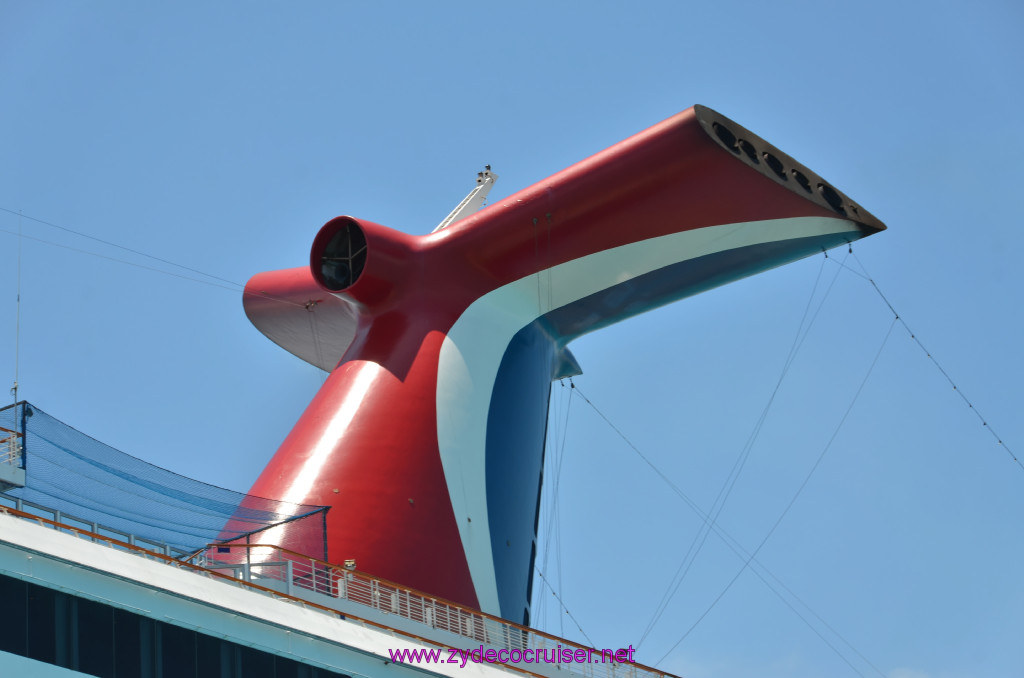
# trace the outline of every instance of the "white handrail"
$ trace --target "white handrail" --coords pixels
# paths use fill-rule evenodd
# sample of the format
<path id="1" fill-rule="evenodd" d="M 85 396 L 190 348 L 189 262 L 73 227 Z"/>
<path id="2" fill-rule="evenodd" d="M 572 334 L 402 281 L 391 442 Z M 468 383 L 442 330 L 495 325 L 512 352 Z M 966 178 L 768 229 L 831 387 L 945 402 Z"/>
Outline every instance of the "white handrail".
<path id="1" fill-rule="evenodd" d="M 603 661 L 597 650 L 460 606 L 357 571 L 352 571 L 270 545 L 248 545 L 220 544 L 206 551 L 202 560 L 204 568 L 243 571 L 244 562 L 252 561 L 250 577 L 257 577 L 264 586 L 267 580 L 280 580 L 290 594 L 301 598 L 304 590 L 364 606 L 442 631 L 448 632 L 497 650 L 543 650 L 552 652 L 562 649 L 586 651 L 595 660 L 582 663 L 559 663 L 561 669 L 585 678 L 675 678 L 671 675 L 644 665 L 628 662 Z M 232 553 L 225 554 L 223 549 L 231 549 Z"/>

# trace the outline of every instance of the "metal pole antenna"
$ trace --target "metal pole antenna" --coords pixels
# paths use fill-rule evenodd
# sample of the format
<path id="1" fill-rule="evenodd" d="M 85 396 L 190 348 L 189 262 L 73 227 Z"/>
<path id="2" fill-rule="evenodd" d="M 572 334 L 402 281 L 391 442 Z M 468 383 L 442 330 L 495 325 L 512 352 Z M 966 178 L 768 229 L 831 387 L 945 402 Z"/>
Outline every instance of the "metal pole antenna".
<path id="1" fill-rule="evenodd" d="M 16 313 L 15 361 L 15 377 L 13 386 L 11 389 L 15 405 L 18 401 L 20 350 L 20 302 L 21 280 L 22 233 L 22 218 L 21 211 L 19 211 L 18 228 L 18 249 L 17 272 Z"/>

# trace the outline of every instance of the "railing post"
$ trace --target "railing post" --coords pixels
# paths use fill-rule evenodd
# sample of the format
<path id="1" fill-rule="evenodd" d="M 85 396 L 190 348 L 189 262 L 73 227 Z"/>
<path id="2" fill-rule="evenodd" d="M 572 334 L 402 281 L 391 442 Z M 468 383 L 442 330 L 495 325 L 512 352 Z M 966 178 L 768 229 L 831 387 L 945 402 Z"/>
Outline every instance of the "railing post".
<path id="1" fill-rule="evenodd" d="M 287 594 L 292 596 L 293 588 L 293 560 L 287 559 L 285 565 L 286 584 L 285 589 Z"/>

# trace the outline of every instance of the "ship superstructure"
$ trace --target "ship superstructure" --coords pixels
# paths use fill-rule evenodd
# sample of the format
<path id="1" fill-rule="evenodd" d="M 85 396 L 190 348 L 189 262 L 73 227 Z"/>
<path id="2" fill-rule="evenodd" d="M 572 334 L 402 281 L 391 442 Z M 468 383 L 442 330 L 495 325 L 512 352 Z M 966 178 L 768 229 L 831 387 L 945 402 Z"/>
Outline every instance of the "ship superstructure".
<path id="1" fill-rule="evenodd" d="M 254 276 L 244 290 L 245 313 L 259 330 L 287 350 L 330 373 L 322 387 L 247 495 L 217 493 L 148 471 L 144 463 L 102 453 L 84 439 L 39 433 L 39 408 L 17 402 L 0 428 L 0 595 L 6 606 L 0 629 L 0 667 L 39 675 L 166 676 L 378 676 L 420 673 L 454 676 L 506 673 L 557 676 L 653 678 L 668 675 L 615 653 L 623 648 L 589 648 L 528 628 L 551 381 L 581 373 L 567 346 L 574 338 L 661 305 L 877 233 L 885 225 L 821 177 L 748 130 L 710 109 L 696 106 L 511 196 L 479 210 L 496 177 L 488 166 L 467 198 L 430 235 L 414 236 L 346 215 L 328 221 L 313 238 L 309 265 Z M 473 651 L 499 661 L 410 663 L 407 651 Z M 65 470 L 77 465 L 86 481 L 67 486 Z M 113 488 L 129 499 L 111 502 Z"/>

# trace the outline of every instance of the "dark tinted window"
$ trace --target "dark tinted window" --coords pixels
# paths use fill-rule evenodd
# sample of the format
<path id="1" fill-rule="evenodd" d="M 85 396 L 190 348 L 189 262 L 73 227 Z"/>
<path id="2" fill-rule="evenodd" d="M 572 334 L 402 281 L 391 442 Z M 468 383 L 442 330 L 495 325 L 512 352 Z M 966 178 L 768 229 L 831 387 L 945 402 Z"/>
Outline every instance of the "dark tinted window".
<path id="1" fill-rule="evenodd" d="M 36 660 L 52 664 L 56 662 L 55 641 L 55 591 L 30 584 L 27 593 L 26 629 L 28 637 L 26 656 Z"/>
<path id="2" fill-rule="evenodd" d="M 118 609 L 113 609 L 114 642 L 112 650 L 116 676 L 124 676 L 143 675 L 141 667 L 140 616 Z"/>
<path id="3" fill-rule="evenodd" d="M 23 656 L 27 654 L 27 630 L 25 622 L 27 611 L 27 586 L 25 582 L 17 579 L 6 577 L 0 577 L 0 601 L 3 601 L 3 610 L 0 614 L 0 650 Z"/>
<path id="4" fill-rule="evenodd" d="M 230 642 L 83 598 L 68 595 L 0 574 L 0 650 L 106 678 L 148 678 L 160 675 L 167 678 L 352 678 L 347 675 L 306 665 L 301 662 Z"/>
<path id="5" fill-rule="evenodd" d="M 99 676 L 110 676 L 114 674 L 114 655 L 112 651 L 114 644 L 114 633 L 113 608 L 96 602 L 84 599 L 77 599 L 77 615 L 76 623 L 78 659 L 76 669 L 82 672 Z"/>
<path id="6" fill-rule="evenodd" d="M 160 649 L 162 672 L 164 676 L 196 676 L 196 632 L 191 630 L 165 623 L 160 623 L 159 627 L 161 644 Z"/>
<path id="7" fill-rule="evenodd" d="M 240 654 L 241 676 L 248 678 L 275 678 L 275 657 L 267 653 L 240 645 L 239 650 Z"/>

